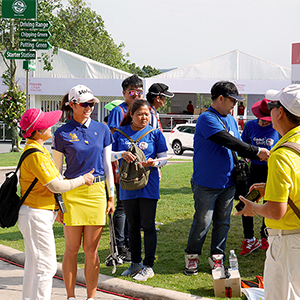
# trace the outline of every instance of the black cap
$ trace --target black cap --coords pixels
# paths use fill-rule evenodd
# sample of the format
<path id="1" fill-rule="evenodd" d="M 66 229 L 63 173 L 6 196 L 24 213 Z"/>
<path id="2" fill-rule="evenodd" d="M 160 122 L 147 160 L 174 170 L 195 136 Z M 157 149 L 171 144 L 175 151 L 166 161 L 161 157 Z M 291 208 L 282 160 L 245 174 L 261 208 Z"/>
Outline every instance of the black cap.
<path id="1" fill-rule="evenodd" d="M 216 83 L 215 83 L 212 88 L 211 91 L 211 96 L 212 100 L 216 99 L 217 98 L 221 95 L 225 97 L 227 96 L 235 99 L 236 100 L 241 101 L 245 100 L 244 98 L 238 95 L 238 90 L 234 83 L 227 81 L 220 81 Z"/>
<path id="2" fill-rule="evenodd" d="M 167 97 L 172 97 L 175 95 L 169 91 L 168 92 L 169 87 L 166 85 L 162 83 L 155 83 L 151 85 L 148 91 L 150 93 L 154 95 L 158 95 L 159 96 L 161 95 Z"/>

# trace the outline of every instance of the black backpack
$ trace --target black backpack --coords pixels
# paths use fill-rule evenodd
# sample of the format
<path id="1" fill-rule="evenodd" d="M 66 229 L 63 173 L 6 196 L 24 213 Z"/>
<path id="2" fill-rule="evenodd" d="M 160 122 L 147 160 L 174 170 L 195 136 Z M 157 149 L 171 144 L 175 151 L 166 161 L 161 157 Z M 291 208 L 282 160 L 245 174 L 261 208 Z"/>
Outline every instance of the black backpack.
<path id="1" fill-rule="evenodd" d="M 17 166 L 16 170 L 6 173 L 6 178 L 1 186 L 0 191 L 0 227 L 4 228 L 8 228 L 14 226 L 18 219 L 19 210 L 28 195 L 38 180 L 36 177 L 27 190 L 21 200 L 17 193 L 18 177 L 17 173 L 24 159 L 30 154 L 38 151 L 43 152 L 36 148 L 32 148 L 25 151 L 22 155 Z"/>
<path id="2" fill-rule="evenodd" d="M 143 167 L 141 162 L 146 161 L 146 158 L 143 151 L 137 146 L 138 142 L 149 133 L 156 129 L 152 129 L 148 131 L 141 136 L 135 141 L 120 129 L 115 129 L 126 137 L 131 143 L 129 146 L 128 151 L 132 153 L 136 158 L 132 163 L 128 163 L 125 159 L 123 159 L 120 167 L 120 184 L 122 189 L 127 190 L 135 190 L 144 188 L 147 185 L 151 171 L 149 167 Z"/>

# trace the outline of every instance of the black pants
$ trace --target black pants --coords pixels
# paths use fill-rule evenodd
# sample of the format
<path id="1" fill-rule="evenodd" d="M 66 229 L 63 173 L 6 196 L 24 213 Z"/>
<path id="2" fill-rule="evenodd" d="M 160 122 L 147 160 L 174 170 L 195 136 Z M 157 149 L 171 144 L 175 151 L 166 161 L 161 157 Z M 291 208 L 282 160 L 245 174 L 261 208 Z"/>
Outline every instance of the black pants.
<path id="1" fill-rule="evenodd" d="M 157 243 L 157 237 L 155 225 L 155 219 L 157 203 L 157 199 L 139 198 L 135 199 L 127 200 L 122 200 L 125 211 L 128 224 L 129 236 L 130 249 L 131 253 L 131 258 L 133 263 L 140 263 L 142 259 L 141 256 L 141 227 L 143 228 L 144 234 L 144 243 L 145 257 L 143 263 L 146 267 L 147 266 L 153 267 L 155 258 L 156 247 Z"/>
<path id="2" fill-rule="evenodd" d="M 125 213 L 123 205 L 123 200 L 122 202 L 119 198 L 119 184 L 115 182 L 116 195 L 117 203 L 115 211 L 113 217 L 114 227 L 117 246 L 118 247 L 126 246 L 128 247 L 129 246 L 128 235 L 128 227 Z"/>
<path id="3" fill-rule="evenodd" d="M 247 183 L 247 193 L 249 189 L 254 183 L 259 183 L 266 182 L 267 178 L 268 169 L 267 164 L 261 165 L 251 163 L 250 170 L 250 174 Z M 244 234 L 244 238 L 247 239 L 252 239 L 254 236 L 254 230 L 253 217 L 246 217 L 242 214 L 242 219 Z M 265 225 L 264 219 L 263 217 L 262 224 L 260 234 L 261 238 L 266 238 L 265 232 L 264 230 L 266 226 Z"/>

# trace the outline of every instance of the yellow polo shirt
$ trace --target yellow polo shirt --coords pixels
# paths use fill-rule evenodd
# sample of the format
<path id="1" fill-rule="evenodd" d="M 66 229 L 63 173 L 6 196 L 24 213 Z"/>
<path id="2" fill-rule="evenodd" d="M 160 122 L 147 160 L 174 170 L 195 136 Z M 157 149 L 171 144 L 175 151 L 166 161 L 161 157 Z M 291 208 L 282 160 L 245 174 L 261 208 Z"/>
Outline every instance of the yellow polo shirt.
<path id="1" fill-rule="evenodd" d="M 297 126 L 282 137 L 274 147 L 270 151 L 271 154 L 268 160 L 268 174 L 264 200 L 276 202 L 287 202 L 289 197 L 292 199 L 296 206 L 300 209 L 300 155 L 295 151 L 289 148 L 283 147 L 276 150 L 280 145 L 286 142 L 295 142 L 300 144 L 300 126 Z M 287 212 L 280 220 L 276 220 L 265 218 L 266 226 L 270 228 L 288 230 L 300 228 L 300 220 L 288 204 L 287 207 Z"/>
<path id="2" fill-rule="evenodd" d="M 23 196 L 35 177 L 37 177 L 38 181 L 26 199 L 23 205 L 29 206 L 33 208 L 46 209 L 51 210 L 58 209 L 54 196 L 45 185 L 49 183 L 57 177 L 59 176 L 59 171 L 57 167 L 52 159 L 48 150 L 35 141 L 31 139 L 27 139 L 26 145 L 24 151 L 28 149 L 33 147 L 37 148 L 43 152 L 35 152 L 27 156 L 23 162 L 20 168 L 20 175 L 19 179 L 21 187 L 21 195 Z"/>

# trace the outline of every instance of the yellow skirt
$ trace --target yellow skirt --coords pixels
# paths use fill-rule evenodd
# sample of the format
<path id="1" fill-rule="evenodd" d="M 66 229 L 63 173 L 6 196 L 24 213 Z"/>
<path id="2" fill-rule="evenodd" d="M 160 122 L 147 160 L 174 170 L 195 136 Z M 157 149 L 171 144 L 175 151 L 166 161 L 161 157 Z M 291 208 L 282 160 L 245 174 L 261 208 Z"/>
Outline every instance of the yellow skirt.
<path id="1" fill-rule="evenodd" d="M 91 186 L 83 185 L 62 194 L 63 198 L 67 211 L 64 215 L 63 219 L 66 226 L 81 226 L 96 225 L 101 226 L 106 224 L 106 213 L 107 203 L 105 185 L 105 181 L 95 183 Z"/>

